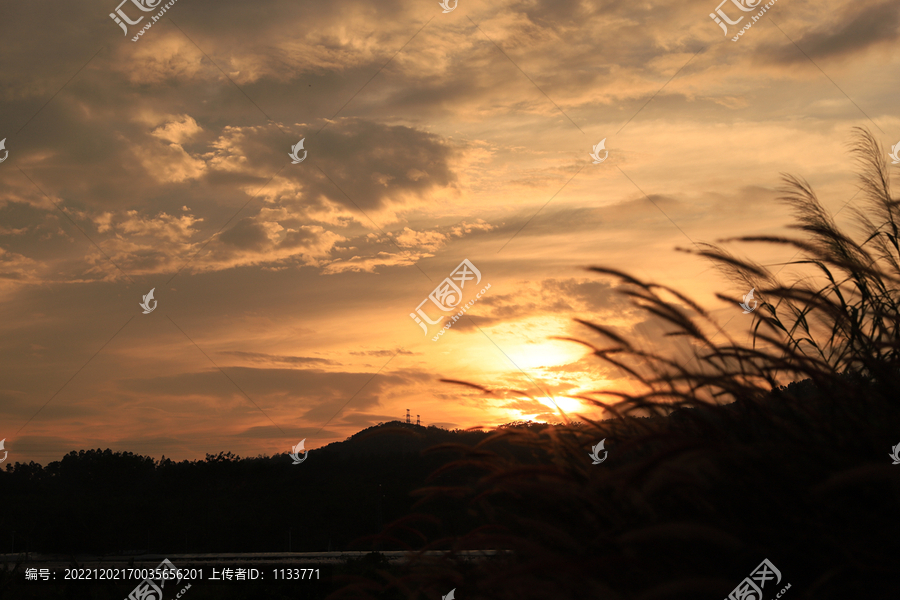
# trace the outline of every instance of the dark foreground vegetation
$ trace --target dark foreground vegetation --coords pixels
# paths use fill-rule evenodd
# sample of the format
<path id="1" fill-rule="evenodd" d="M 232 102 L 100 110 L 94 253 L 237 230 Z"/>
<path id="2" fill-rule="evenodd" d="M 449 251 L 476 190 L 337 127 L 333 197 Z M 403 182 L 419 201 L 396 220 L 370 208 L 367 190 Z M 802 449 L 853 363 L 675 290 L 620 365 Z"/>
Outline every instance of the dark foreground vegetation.
<path id="1" fill-rule="evenodd" d="M 0 537 L 15 529 L 30 549 L 107 552 L 142 545 L 149 527 L 152 551 L 268 551 L 285 549 L 290 527 L 295 551 L 327 548 L 450 550 L 442 559 L 419 554 L 406 566 L 389 566 L 376 556 L 346 569 L 332 598 L 438 599 L 455 587 L 458 600 L 591 599 L 724 599 L 766 558 L 780 570 L 782 580 L 765 584 L 762 598 L 770 600 L 790 584 L 782 598 L 884 600 L 900 598 L 900 465 L 892 465 L 890 451 L 900 440 L 900 210 L 890 191 L 884 153 L 869 133 L 858 131 L 854 151 L 861 164 L 862 192 L 847 209 L 857 217 L 854 235 L 840 230 L 805 182 L 786 175 L 784 199 L 795 211 L 799 239 L 757 238 L 743 240 L 781 244 L 796 254 L 786 283 L 773 271 L 710 244 L 691 249 L 716 263 L 742 294 L 754 287 L 760 304 L 747 318 L 754 333 L 751 345 L 731 341 L 701 308 L 680 293 L 603 267 L 592 271 L 619 280 L 622 292 L 670 330 L 666 340 L 684 340 L 696 357 L 688 361 L 669 358 L 669 343 L 649 348 L 635 345 L 622 331 L 582 320 L 590 340 L 575 340 L 643 386 L 640 392 L 586 394 L 582 401 L 604 407 L 618 418 L 596 422 L 567 415 L 554 427 L 521 424 L 490 432 L 450 432 L 389 423 L 312 454 L 301 473 L 282 457 L 236 460 L 225 454 L 194 463 L 155 463 L 147 458 L 99 453 L 74 454 L 48 468 L 20 465 L 0 477 Z M 507 549 L 513 552 L 482 561 L 462 560 L 454 550 Z M 604 437 L 609 456 L 601 465 L 590 464 L 589 449 Z"/>
<path id="2" fill-rule="evenodd" d="M 0 492 L 4 510 L 0 511 L 0 554 L 14 552 L 57 554 L 100 554 L 266 552 L 387 549 L 400 549 L 419 544 L 415 536 L 401 536 L 389 543 L 370 538 L 386 524 L 409 513 L 415 500 L 410 494 L 434 471 L 455 457 L 451 452 L 421 454 L 424 449 L 447 442 L 472 445 L 487 437 L 487 433 L 456 431 L 393 422 L 363 430 L 346 440 L 312 451 L 308 460 L 296 466 L 286 454 L 272 457 L 241 458 L 228 453 L 207 456 L 205 460 L 175 462 L 101 449 L 75 452 L 47 465 L 15 463 L 0 473 Z M 447 506 L 432 533 L 439 536 L 461 533 L 473 524 L 464 511 Z M 456 473 L 445 480 L 460 482 L 465 475 Z"/>

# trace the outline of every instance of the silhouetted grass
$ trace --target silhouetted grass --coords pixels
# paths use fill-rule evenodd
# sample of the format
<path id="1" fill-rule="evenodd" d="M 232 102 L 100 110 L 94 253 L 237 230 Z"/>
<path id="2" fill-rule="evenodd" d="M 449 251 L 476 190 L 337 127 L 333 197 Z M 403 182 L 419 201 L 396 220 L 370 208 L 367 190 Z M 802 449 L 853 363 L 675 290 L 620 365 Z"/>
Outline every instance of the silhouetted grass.
<path id="1" fill-rule="evenodd" d="M 695 359 L 678 361 L 667 354 L 668 344 L 644 348 L 608 326 L 579 319 L 593 339 L 580 341 L 600 360 L 629 374 L 642 388 L 637 392 L 594 392 L 581 397 L 582 402 L 605 409 L 616 418 L 600 421 L 566 416 L 566 424 L 547 427 L 513 427 L 498 431 L 472 448 L 457 446 L 460 458 L 436 472 L 435 477 L 462 468 L 480 471 L 474 484 L 421 489 L 423 511 L 431 502 L 454 502 L 461 514 L 476 515 L 483 525 L 460 536 L 432 541 L 430 548 L 512 550 L 510 554 L 473 563 L 450 556 L 440 559 L 421 556 L 401 574 L 383 575 L 374 586 L 345 588 L 338 597 L 439 598 L 455 587 L 458 600 L 547 598 L 596 599 L 724 598 L 766 557 L 782 571 L 782 581 L 763 588 L 767 600 L 791 583 L 783 598 L 899 598 L 900 466 L 891 466 L 890 448 L 900 441 L 900 363 L 898 203 L 891 194 L 884 151 L 866 130 L 857 130 L 852 151 L 860 163 L 861 192 L 850 209 L 858 227 L 852 235 L 838 227 L 805 181 L 785 174 L 782 200 L 792 208 L 800 238 L 747 236 L 740 241 L 781 244 L 798 252 L 786 265 L 802 271 L 783 275 L 710 243 L 691 250 L 713 261 L 744 295 L 754 287 L 761 306 L 745 318 L 752 319 L 753 342 L 745 345 L 730 338 L 704 309 L 677 291 L 606 267 L 591 267 L 592 272 L 617 279 L 634 304 L 666 324 L 666 338 L 688 340 Z M 601 465 L 591 465 L 589 448 L 605 437 L 609 456 Z M 493 450 L 501 438 L 529 452 L 513 456 Z"/>

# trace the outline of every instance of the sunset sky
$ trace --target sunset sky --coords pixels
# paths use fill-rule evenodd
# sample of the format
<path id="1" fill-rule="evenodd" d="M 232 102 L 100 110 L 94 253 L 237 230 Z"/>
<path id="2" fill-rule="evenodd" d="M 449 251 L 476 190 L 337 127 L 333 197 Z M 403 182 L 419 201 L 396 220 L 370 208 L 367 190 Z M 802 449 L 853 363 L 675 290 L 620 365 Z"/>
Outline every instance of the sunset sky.
<path id="1" fill-rule="evenodd" d="M 781 172 L 805 177 L 831 212 L 838 212 L 857 190 L 856 166 L 848 151 L 853 126 L 867 127 L 887 149 L 900 141 L 897 89 L 899 4 L 894 0 L 778 0 L 736 43 L 730 39 L 757 11 L 742 13 L 730 0 L 720 7 L 732 20 L 746 16 L 725 35 L 711 17 L 718 0 L 615 2 L 461 0 L 445 14 L 437 0 L 223 1 L 179 0 L 134 43 L 132 38 L 163 6 L 142 13 L 131 0 L 120 7 L 134 21 L 127 37 L 110 16 L 119 0 L 13 2 L 0 3 L 0 135 L 9 154 L 0 167 L 0 430 L 11 462 L 58 460 L 70 450 L 104 448 L 188 460 L 223 451 L 252 456 L 285 452 L 304 437 L 311 450 L 379 422 L 420 414 L 423 424 L 454 428 L 495 425 L 519 419 L 562 420 L 555 407 L 599 418 L 604 415 L 570 397 L 593 389 L 628 388 L 629 380 L 556 335 L 596 340 L 575 318 L 603 323 L 646 343 L 662 342 L 661 329 L 616 293 L 614 281 L 585 271 L 587 265 L 605 265 L 678 288 L 710 309 L 735 339 L 747 339 L 751 318 L 737 306 L 743 295 L 701 259 L 675 249 L 739 235 L 786 233 L 790 213 L 776 201 Z M 464 303 L 491 286 L 437 342 L 409 316 L 465 258 L 482 273 L 463 288 Z M 786 249 L 734 243 L 731 248 L 769 266 L 792 258 Z M 493 398 L 439 379 L 466 380 L 498 390 Z M 307 158 L 295 165 L 287 154 L 303 138 Z M 153 287 L 157 308 L 145 315 L 138 304 Z M 608 159 L 594 165 L 591 149 L 604 138 Z M 430 300 L 422 307 L 433 319 L 441 314 Z M 716 299 L 716 291 L 735 298 L 729 305 Z"/>

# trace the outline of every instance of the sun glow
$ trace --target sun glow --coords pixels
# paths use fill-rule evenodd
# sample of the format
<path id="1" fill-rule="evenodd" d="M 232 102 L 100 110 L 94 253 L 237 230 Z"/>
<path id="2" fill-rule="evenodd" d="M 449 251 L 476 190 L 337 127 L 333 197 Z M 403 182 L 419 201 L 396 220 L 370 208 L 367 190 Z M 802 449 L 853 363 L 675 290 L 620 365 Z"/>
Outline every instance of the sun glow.
<path id="1" fill-rule="evenodd" d="M 568 418 L 577 420 L 576 414 L 588 416 L 597 416 L 595 408 L 577 399 L 565 396 L 559 396 L 549 397 L 548 396 L 532 398 L 548 408 L 549 411 L 534 412 L 526 410 L 511 410 L 510 413 L 516 420 L 542 422 L 549 421 L 562 421 L 563 418 L 560 410 L 565 413 Z M 553 416 L 549 418 L 547 412 L 551 412 Z"/>
<path id="2" fill-rule="evenodd" d="M 517 365 L 524 369 L 544 369 L 562 366 L 576 361 L 585 354 L 584 350 L 571 344 L 567 345 L 558 341 L 551 341 L 540 344 L 530 344 L 517 348 L 512 354 Z"/>
<path id="3" fill-rule="evenodd" d="M 563 411 L 567 413 L 584 409 L 582 403 L 575 399 L 563 396 L 551 397 L 537 397 L 536 399 L 549 408 L 557 412 L 561 409 Z"/>
<path id="4" fill-rule="evenodd" d="M 534 412 L 520 410 L 516 411 L 515 418 L 519 420 L 534 421 L 542 421 L 547 420 L 547 412 L 551 412 L 554 416 L 549 420 L 560 420 L 562 416 L 560 409 L 567 414 L 582 411 L 584 407 L 578 400 L 562 396 L 550 397 L 535 397 L 534 399 L 547 407 L 548 411 Z"/>

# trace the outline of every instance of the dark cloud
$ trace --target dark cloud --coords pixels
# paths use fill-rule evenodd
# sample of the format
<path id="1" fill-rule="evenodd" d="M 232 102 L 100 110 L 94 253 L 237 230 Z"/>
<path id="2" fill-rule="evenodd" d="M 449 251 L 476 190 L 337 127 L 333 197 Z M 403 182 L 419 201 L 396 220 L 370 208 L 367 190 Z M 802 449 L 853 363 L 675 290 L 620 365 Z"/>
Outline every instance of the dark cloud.
<path id="1" fill-rule="evenodd" d="M 773 47 L 763 47 L 759 49 L 758 61 L 783 64 L 806 63 L 809 59 L 844 58 L 877 45 L 887 43 L 896 43 L 900 34 L 900 4 L 894 0 L 883 2 L 867 3 L 856 3 L 848 5 L 826 24 L 815 28 L 794 39 L 795 45 L 789 42 Z"/>
<path id="2" fill-rule="evenodd" d="M 348 406 L 348 410 L 372 409 L 380 404 L 379 398 L 388 388 L 401 386 L 422 378 L 421 374 L 410 373 L 402 375 L 381 373 L 373 379 L 373 373 L 327 372 L 319 370 L 234 367 L 226 367 L 227 378 L 217 370 L 151 378 L 120 380 L 119 386 L 135 393 L 161 397 L 204 396 L 224 393 L 228 397 L 237 397 L 243 410 L 257 410 L 252 404 L 246 403 L 245 393 L 258 405 L 289 410 L 312 422 L 324 423 L 352 398 L 352 406 Z"/>
<path id="3" fill-rule="evenodd" d="M 388 126 L 358 119 L 344 119 L 315 136 L 306 146 L 314 155 L 313 164 L 321 169 L 324 175 L 317 171 L 297 176 L 304 184 L 304 194 L 311 201 L 324 197 L 335 203 L 355 210 L 359 207 L 365 211 L 381 208 L 390 203 L 403 203 L 408 199 L 424 199 L 428 191 L 453 185 L 458 181 L 451 167 L 454 151 L 439 136 L 405 126 Z"/>
<path id="4" fill-rule="evenodd" d="M 396 350 L 381 350 L 359 351 L 351 351 L 350 354 L 360 356 L 390 357 L 397 355 L 414 355 L 415 353 L 401 348 Z"/>
<path id="5" fill-rule="evenodd" d="M 328 359 L 314 357 L 296 356 L 272 355 L 263 353 L 238 351 L 225 351 L 220 354 L 234 356 L 255 362 L 265 362 L 286 363 L 302 365 L 335 365 L 339 364 L 338 362 Z"/>
<path id="6" fill-rule="evenodd" d="M 279 247 L 286 248 L 294 248 L 306 246 L 317 241 L 319 236 L 311 230 L 306 228 L 298 230 L 290 231 L 286 233 L 283 239 L 279 244 Z"/>
<path id="7" fill-rule="evenodd" d="M 221 234 L 218 239 L 223 243 L 244 250 L 255 250 L 259 251 L 265 249 L 269 244 L 269 239 L 264 228 L 260 225 L 249 218 L 243 218 L 235 226 Z"/>

